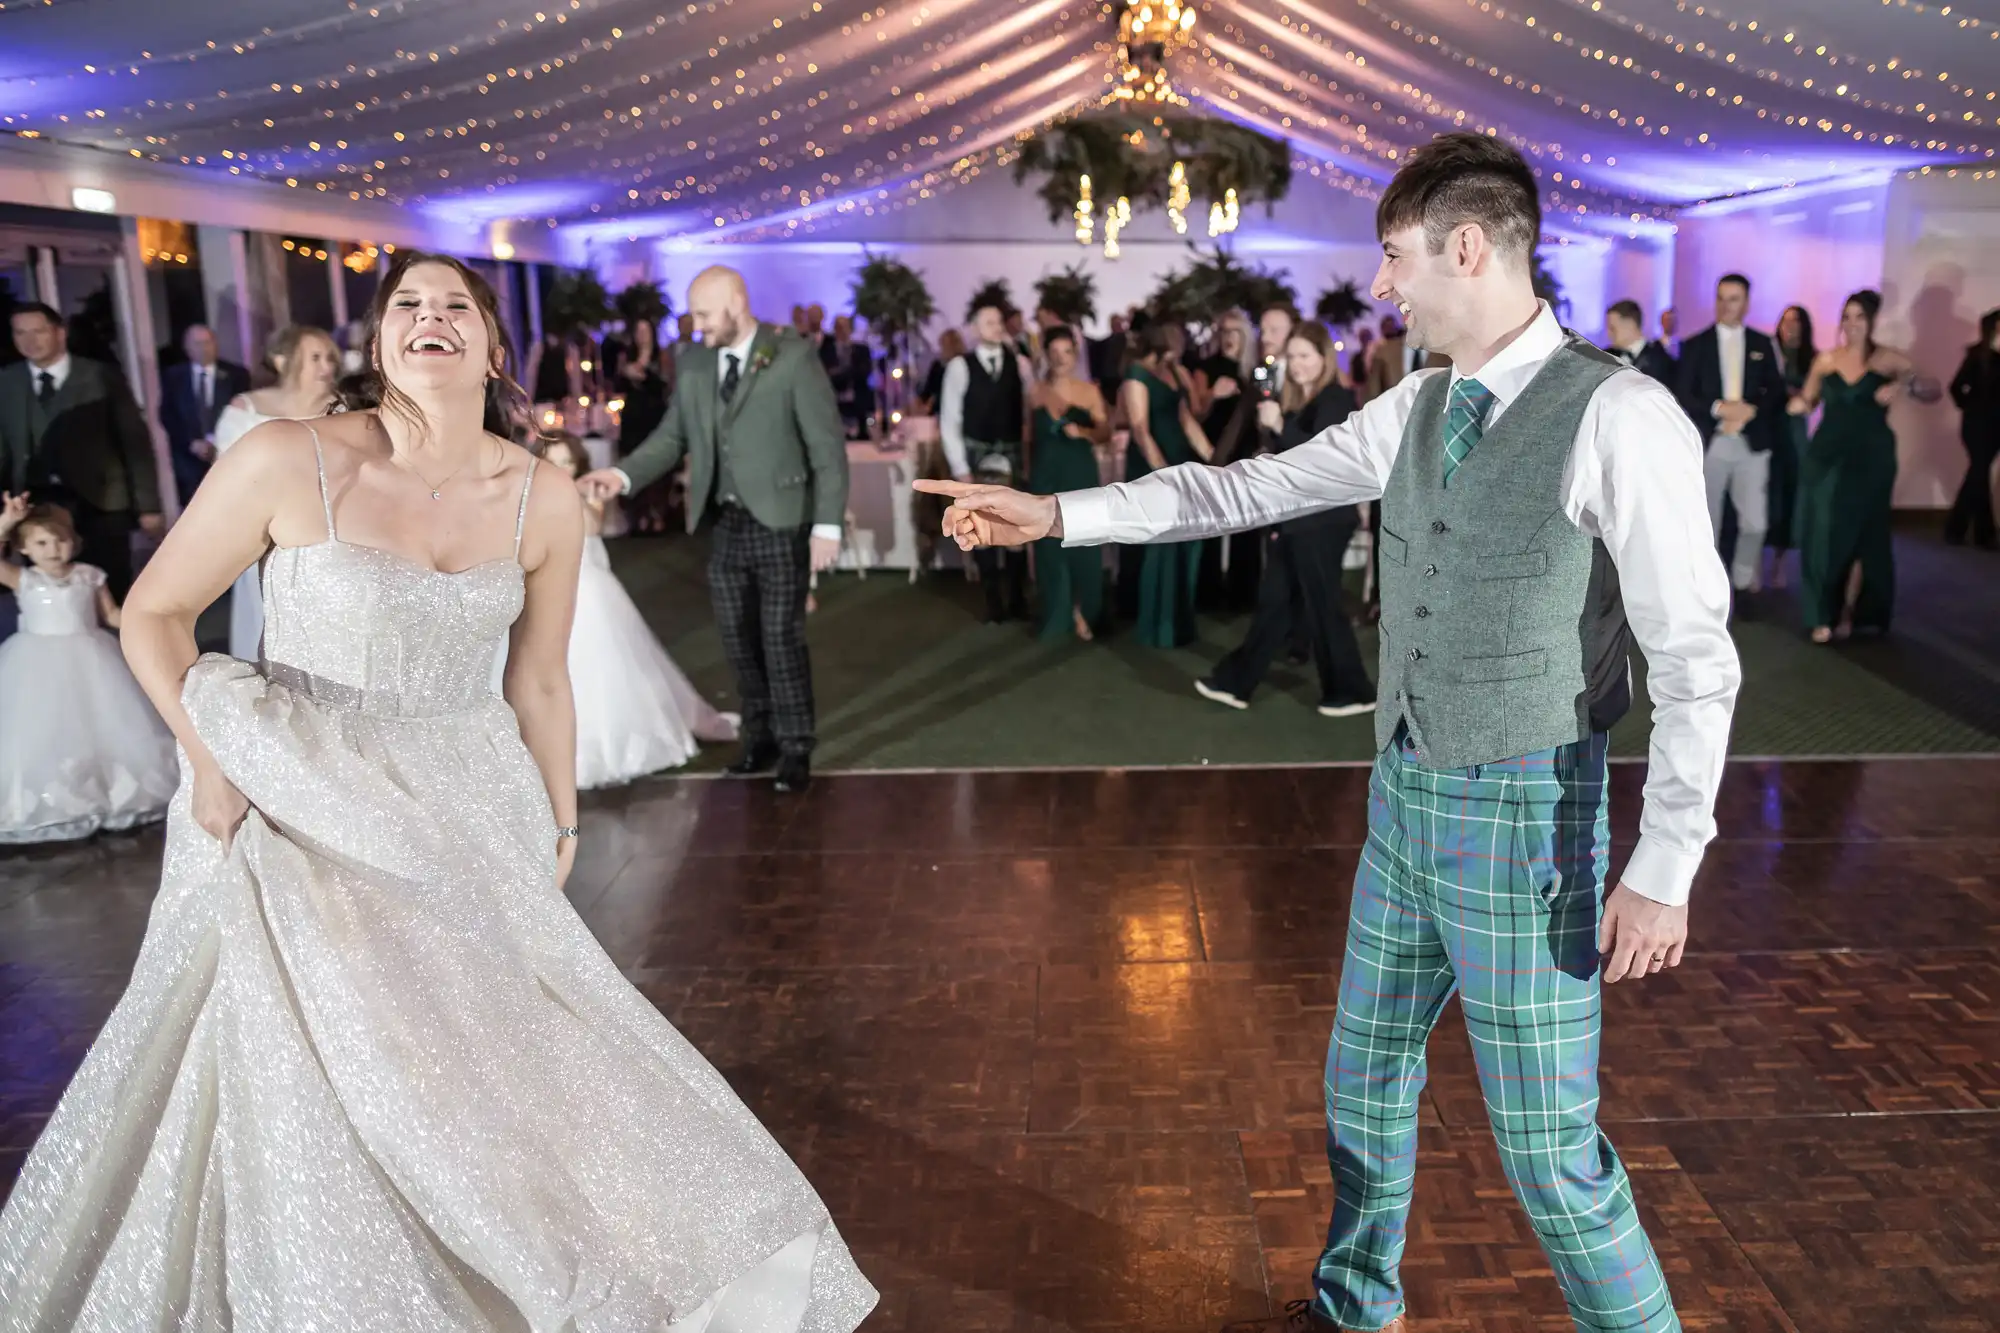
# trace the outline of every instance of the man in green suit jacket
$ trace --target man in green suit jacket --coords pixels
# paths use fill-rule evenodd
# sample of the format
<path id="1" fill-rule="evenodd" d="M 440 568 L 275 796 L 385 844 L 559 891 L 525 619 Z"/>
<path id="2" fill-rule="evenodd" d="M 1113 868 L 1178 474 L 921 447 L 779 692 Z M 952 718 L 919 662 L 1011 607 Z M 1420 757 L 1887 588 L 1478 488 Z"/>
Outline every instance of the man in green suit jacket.
<path id="1" fill-rule="evenodd" d="M 61 315 L 43 304 L 17 306 L 10 320 L 15 345 L 25 360 L 0 370 L 0 492 L 27 493 L 37 502 L 58 505 L 69 511 L 82 540 L 81 558 L 104 569 L 114 594 L 122 599 L 132 580 L 131 531 L 136 526 L 155 536 L 164 531 L 152 435 L 122 376 L 112 366 L 70 355 Z"/>
<path id="2" fill-rule="evenodd" d="M 725 650 L 737 679 L 742 709 L 742 753 L 728 770 L 740 776 L 775 770 L 780 791 L 802 791 L 809 782 L 815 718 L 805 631 L 806 601 L 812 573 L 831 567 L 838 556 L 849 488 L 845 434 L 828 375 L 809 343 L 751 317 L 744 279 L 732 270 L 715 266 L 699 274 L 691 285 L 687 303 L 702 342 L 677 358 L 675 392 L 663 422 L 619 466 L 588 473 L 578 481 L 585 498 L 600 502 L 642 489 L 688 460 L 687 525 L 690 533 L 712 516 L 715 528 L 707 578 Z"/>

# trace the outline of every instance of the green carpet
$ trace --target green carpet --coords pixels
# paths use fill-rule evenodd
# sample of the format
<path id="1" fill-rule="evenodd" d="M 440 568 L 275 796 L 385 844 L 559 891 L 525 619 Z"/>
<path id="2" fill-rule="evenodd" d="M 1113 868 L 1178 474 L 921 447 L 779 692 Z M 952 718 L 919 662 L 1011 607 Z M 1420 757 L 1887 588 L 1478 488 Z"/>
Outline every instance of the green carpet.
<path id="1" fill-rule="evenodd" d="M 1163 653 L 1113 636 L 1094 644 L 1040 644 L 1025 627 L 979 624 L 980 596 L 956 573 L 934 574 L 911 586 L 899 570 L 862 579 L 848 573 L 824 578 L 809 628 L 820 713 L 819 769 L 1290 764 L 1369 760 L 1373 752 L 1371 718 L 1323 719 L 1312 710 L 1316 692 L 1310 669 L 1279 667 L 1247 712 L 1225 709 L 1195 696 L 1190 685 L 1239 640 L 1244 620 L 1204 620 L 1197 645 Z M 2000 737 L 1883 679 L 1843 650 L 1814 647 L 1785 619 L 1739 622 L 1736 631 L 1745 677 L 1732 739 L 1732 754 L 1785 757 L 2000 752 Z M 713 701 L 726 708 L 734 704 L 731 678 L 712 624 L 704 578 L 705 542 L 685 539 L 630 539 L 610 543 L 616 570 L 676 660 Z M 1644 756 L 1650 725 L 1641 672 L 1641 703 L 1612 733 L 1614 755 Z M 691 771 L 719 768 L 727 753 L 711 749 Z M 1365 632 L 1364 655 L 1373 663 L 1373 633 Z"/>

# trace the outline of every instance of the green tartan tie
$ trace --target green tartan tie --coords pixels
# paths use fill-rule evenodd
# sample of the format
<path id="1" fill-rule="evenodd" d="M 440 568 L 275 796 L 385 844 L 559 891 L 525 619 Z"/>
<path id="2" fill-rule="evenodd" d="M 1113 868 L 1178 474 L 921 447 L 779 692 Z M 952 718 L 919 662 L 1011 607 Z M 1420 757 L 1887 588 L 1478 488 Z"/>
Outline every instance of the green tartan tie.
<path id="1" fill-rule="evenodd" d="M 1453 475 L 1482 437 L 1485 416 L 1496 396 L 1478 381 L 1469 377 L 1460 379 L 1452 388 L 1446 417 L 1443 480 L 1447 487 Z"/>

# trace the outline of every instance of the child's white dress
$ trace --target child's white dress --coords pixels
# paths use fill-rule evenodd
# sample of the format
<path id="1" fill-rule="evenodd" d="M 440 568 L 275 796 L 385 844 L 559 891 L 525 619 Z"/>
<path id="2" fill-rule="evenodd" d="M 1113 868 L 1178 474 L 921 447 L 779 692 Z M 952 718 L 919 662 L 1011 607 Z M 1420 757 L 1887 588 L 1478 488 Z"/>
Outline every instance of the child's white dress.
<path id="1" fill-rule="evenodd" d="M 591 789 L 620 785 L 647 774 L 684 765 L 699 752 L 700 742 L 723 743 L 737 739 L 738 715 L 719 712 L 707 702 L 667 654 L 613 571 L 601 536 L 586 536 L 568 659 L 576 716 L 578 788 Z M 505 642 L 493 674 L 497 693 L 505 658 Z"/>
<path id="2" fill-rule="evenodd" d="M 77 564 L 59 581 L 32 567 L 22 570 L 19 632 L 0 643 L 0 844 L 82 839 L 102 829 L 124 829 L 163 818 L 180 779 L 174 739 L 128 669 L 115 638 L 100 627 L 97 600 L 106 575 L 94 566 Z"/>

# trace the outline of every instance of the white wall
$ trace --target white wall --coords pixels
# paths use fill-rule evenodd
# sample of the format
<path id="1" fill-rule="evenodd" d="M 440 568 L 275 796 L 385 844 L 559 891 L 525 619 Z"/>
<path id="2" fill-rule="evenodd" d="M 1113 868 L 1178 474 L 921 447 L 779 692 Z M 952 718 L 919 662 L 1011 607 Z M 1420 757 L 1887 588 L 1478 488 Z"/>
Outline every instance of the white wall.
<path id="1" fill-rule="evenodd" d="M 1715 286 L 1722 275 L 1739 271 L 1752 282 L 1749 324 L 1764 331 L 1772 330 L 1786 305 L 1801 304 L 1811 313 L 1820 345 L 1830 345 L 1844 299 L 1855 290 L 1879 286 L 1883 269 L 1885 212 L 1889 187 L 1885 176 L 1832 189 L 1775 191 L 1689 211 L 1681 216 L 1675 256 L 1674 299 L 1680 315 L 1680 331 L 1684 337 L 1712 324 Z"/>
<path id="2" fill-rule="evenodd" d="M 1910 351 L 1920 374 L 1948 383 L 1974 336 L 1980 312 L 2000 305 L 2000 178 L 1991 169 L 1934 169 L 1830 187 L 1775 192 L 1683 213 L 1676 255 L 1674 288 L 1685 334 L 1710 323 L 1715 282 L 1724 272 L 1741 271 L 1752 279 L 1751 324 L 1769 330 L 1787 304 L 1802 304 L 1812 313 L 1820 346 L 1833 344 L 1842 305 L 1853 291 L 1873 287 L 1885 296 L 1877 340 Z M 1948 401 L 1930 405 L 1902 401 L 1890 413 L 1898 438 L 1900 468 L 1895 498 L 1899 507 L 1948 507 L 1963 475 L 1965 456 L 1958 437 L 1959 413 Z"/>
<path id="3" fill-rule="evenodd" d="M 850 309 L 852 276 L 869 251 L 893 254 L 922 273 L 940 313 L 926 331 L 933 340 L 944 328 L 962 321 L 969 295 L 988 278 L 1007 278 L 1017 303 L 1031 310 L 1035 279 L 1079 262 L 1098 279 L 1098 320 L 1087 332 L 1100 332 L 1109 314 L 1144 301 L 1166 273 L 1190 261 L 1189 241 L 1208 247 L 1204 220 L 1191 218 L 1187 238 L 1176 237 L 1163 215 L 1145 215 L 1123 232 L 1118 260 L 1103 258 L 1101 230 L 1090 248 L 1075 242 L 1072 225 L 1050 223 L 1039 197 L 1002 175 L 983 176 L 920 207 L 869 218 L 843 217 L 786 240 L 692 245 L 643 239 L 596 241 L 566 250 L 568 262 L 589 262 L 612 284 L 647 275 L 660 280 L 679 309 L 689 279 L 705 265 L 724 262 L 745 272 L 759 317 L 784 321 L 794 303 L 821 303 L 831 314 Z M 1251 210 L 1228 242 L 1243 261 L 1285 270 L 1308 309 L 1321 291 L 1350 276 L 1365 289 L 1379 263 L 1371 203 L 1305 177 L 1269 219 L 1260 208 Z"/>
<path id="4" fill-rule="evenodd" d="M 1969 344 L 1975 340 L 1980 313 L 2000 306 L 2000 176 L 1991 170 L 1932 170 L 1929 174 L 1901 175 L 1888 186 L 1884 270 L 1879 281 L 1885 303 L 1878 327 L 1878 340 L 1909 349 L 1920 373 L 1948 384 Z M 1890 412 L 1899 443 L 1898 505 L 1917 507 L 1948 507 L 1964 474 L 1966 456 L 1959 436 L 1960 414 L 1948 399 L 1936 404 L 1900 402 Z"/>

